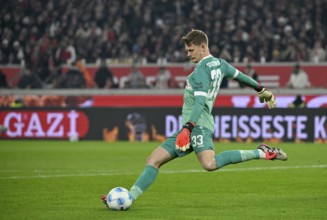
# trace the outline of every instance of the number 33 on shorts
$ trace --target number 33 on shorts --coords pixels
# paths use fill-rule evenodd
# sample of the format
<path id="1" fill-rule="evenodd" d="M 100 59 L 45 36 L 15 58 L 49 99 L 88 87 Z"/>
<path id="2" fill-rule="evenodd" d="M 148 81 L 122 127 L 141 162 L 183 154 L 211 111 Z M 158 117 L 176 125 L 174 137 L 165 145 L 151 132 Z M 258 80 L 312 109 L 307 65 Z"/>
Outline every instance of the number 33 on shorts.
<path id="1" fill-rule="evenodd" d="M 190 139 L 190 142 L 192 147 L 196 154 L 204 150 L 214 150 L 213 141 L 212 136 L 213 138 L 213 133 L 210 129 L 200 126 L 195 126 L 195 127 L 192 131 Z"/>
<path id="2" fill-rule="evenodd" d="M 191 135 L 191 145 L 193 148 L 200 147 L 204 147 L 204 140 L 203 142 L 204 138 L 202 134 L 200 135 Z"/>

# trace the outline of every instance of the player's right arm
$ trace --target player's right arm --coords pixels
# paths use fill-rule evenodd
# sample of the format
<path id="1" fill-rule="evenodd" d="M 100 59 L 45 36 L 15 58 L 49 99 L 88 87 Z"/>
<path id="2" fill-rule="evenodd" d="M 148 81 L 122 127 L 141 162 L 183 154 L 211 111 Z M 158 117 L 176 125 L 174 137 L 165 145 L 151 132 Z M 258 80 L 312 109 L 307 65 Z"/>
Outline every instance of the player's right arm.
<path id="1" fill-rule="evenodd" d="M 199 119 L 203 111 L 205 103 L 206 98 L 207 100 L 209 85 L 210 83 L 208 79 L 206 71 L 208 71 L 202 67 L 198 67 L 195 71 L 192 80 L 192 85 L 194 96 L 194 105 L 192 106 L 192 110 L 189 117 L 189 121 L 185 123 L 181 131 L 176 138 L 176 144 L 175 142 L 176 149 L 180 150 L 181 151 L 186 151 L 190 146 L 190 135 L 192 131 Z M 202 75 L 199 77 L 200 73 Z"/>

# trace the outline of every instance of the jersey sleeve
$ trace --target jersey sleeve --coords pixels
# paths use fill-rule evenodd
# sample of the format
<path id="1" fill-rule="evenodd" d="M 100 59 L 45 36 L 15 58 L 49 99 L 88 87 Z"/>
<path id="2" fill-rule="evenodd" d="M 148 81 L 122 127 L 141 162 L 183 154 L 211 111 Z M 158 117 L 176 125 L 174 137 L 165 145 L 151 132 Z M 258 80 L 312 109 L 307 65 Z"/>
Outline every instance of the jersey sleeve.
<path id="1" fill-rule="evenodd" d="M 223 68 L 224 68 L 223 71 L 225 75 L 228 79 L 233 79 L 241 83 L 245 84 L 245 85 L 254 89 L 258 89 L 260 86 L 260 85 L 257 81 L 243 73 L 234 67 L 224 60 L 221 60 Z"/>
<path id="2" fill-rule="evenodd" d="M 230 79 L 234 79 L 237 78 L 240 73 L 241 72 L 227 62 L 225 60 L 221 59 L 220 58 L 222 72 L 226 78 Z"/>
<path id="3" fill-rule="evenodd" d="M 244 84 L 249 87 L 250 87 L 254 89 L 258 89 L 260 86 L 260 84 L 252 78 L 241 72 L 240 73 L 235 79 L 235 80 Z"/>

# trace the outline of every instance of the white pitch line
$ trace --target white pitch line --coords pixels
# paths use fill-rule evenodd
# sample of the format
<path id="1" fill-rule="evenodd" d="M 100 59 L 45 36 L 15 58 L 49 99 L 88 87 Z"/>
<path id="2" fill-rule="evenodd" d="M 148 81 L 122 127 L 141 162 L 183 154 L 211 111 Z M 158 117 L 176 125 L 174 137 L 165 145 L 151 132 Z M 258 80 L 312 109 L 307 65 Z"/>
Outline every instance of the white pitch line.
<path id="1" fill-rule="evenodd" d="M 22 179 L 43 178 L 54 178 L 75 177 L 82 177 L 103 176 L 127 175 L 136 175 L 140 173 L 142 171 L 138 172 L 127 172 L 123 171 L 107 172 L 103 172 L 103 173 L 94 171 L 96 172 L 92 173 L 81 173 L 65 174 L 43 175 L 19 176 L 0 177 L 0 179 Z M 295 166 L 289 166 L 267 167 L 263 167 L 241 168 L 228 168 L 222 169 L 215 172 L 232 172 L 253 171 L 274 170 L 278 170 L 299 169 L 310 169 L 323 168 L 327 168 L 327 164 L 322 164 L 324 165 L 317 165 Z M 163 170 L 159 173 L 166 174 L 187 173 L 194 173 L 207 172 L 204 170 L 182 170 L 178 171 L 168 170 Z M 35 170 L 31 172 L 35 173 Z M 44 172 L 46 172 L 45 169 Z"/>

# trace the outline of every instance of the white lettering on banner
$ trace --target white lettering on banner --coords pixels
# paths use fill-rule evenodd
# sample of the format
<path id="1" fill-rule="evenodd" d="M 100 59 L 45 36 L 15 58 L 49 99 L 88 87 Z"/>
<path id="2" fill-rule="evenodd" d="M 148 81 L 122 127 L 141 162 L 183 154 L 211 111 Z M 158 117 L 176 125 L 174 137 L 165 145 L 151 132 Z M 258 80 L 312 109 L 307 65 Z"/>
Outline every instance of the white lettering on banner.
<path id="1" fill-rule="evenodd" d="M 182 117 L 181 114 L 178 118 L 179 125 L 178 130 L 181 130 L 182 126 L 183 126 L 182 121 Z"/>
<path id="2" fill-rule="evenodd" d="M 180 114 L 177 119 L 176 116 L 172 115 L 167 115 L 165 119 L 165 135 L 168 137 L 172 135 L 176 132 L 180 130 L 181 130 L 182 126 L 183 126 L 182 121 L 182 117 Z"/>
<path id="3" fill-rule="evenodd" d="M 270 125 L 272 120 L 272 116 L 266 116 L 262 118 L 262 138 L 272 138 L 272 132 L 271 127 Z"/>
<path id="4" fill-rule="evenodd" d="M 287 128 L 287 138 L 290 139 L 293 137 L 293 124 L 296 118 L 294 117 L 296 116 L 285 116 L 284 119 L 287 123 L 286 130 Z"/>
<path id="5" fill-rule="evenodd" d="M 228 115 L 216 115 L 214 118 L 215 125 L 214 138 L 230 138 L 234 139 L 238 137 L 244 139 L 248 137 L 255 139 L 278 138 L 285 138 L 291 140 L 296 137 L 304 140 L 308 138 L 309 134 L 308 116 L 304 115 L 277 115 L 273 116 L 269 115 L 250 115 L 252 116 L 244 115 L 234 116 Z M 177 117 L 173 115 L 166 115 L 166 136 L 170 136 L 175 132 L 179 130 L 179 125 L 181 125 L 181 116 Z M 326 139 L 326 131 L 325 126 L 327 118 L 316 116 L 314 119 L 314 138 L 322 138 Z"/>
<path id="6" fill-rule="evenodd" d="M 79 116 L 79 114 L 74 110 L 73 110 L 68 113 L 68 117 L 70 122 L 70 130 L 68 134 L 68 137 L 78 137 L 78 135 L 76 123 L 77 119 Z"/>
<path id="7" fill-rule="evenodd" d="M 283 120 L 283 117 L 279 115 L 278 115 L 274 117 L 273 124 L 274 129 L 275 127 L 274 132 L 274 137 L 279 139 L 284 137 L 285 133 L 285 132 L 284 128 L 282 124 Z"/>
<path id="8" fill-rule="evenodd" d="M 69 129 L 68 134 L 67 132 L 68 137 L 74 136 L 78 136 L 79 134 L 77 130 L 77 120 L 79 116 L 79 113 L 73 110 L 67 113 L 65 112 L 31 112 L 33 113 L 25 112 L 9 112 L 4 118 L 3 124 L 9 129 L 6 131 L 6 135 L 11 138 L 21 137 L 34 138 L 32 137 L 39 138 L 60 138 L 65 137 L 65 124 L 70 125 L 66 129 L 67 130 Z M 67 116 L 69 123 L 64 122 L 65 116 Z"/>
<path id="9" fill-rule="evenodd" d="M 41 125 L 40 119 L 37 113 L 32 113 L 30 120 L 28 124 L 27 130 L 24 134 L 25 137 L 45 137 L 45 133 Z"/>
<path id="10" fill-rule="evenodd" d="M 59 113 L 48 113 L 47 118 L 47 122 L 50 126 L 47 132 L 47 136 L 50 137 L 63 137 L 64 133 L 64 128 L 62 124 L 60 126 L 60 124 L 63 120 L 64 117 L 63 114 Z"/>
<path id="11" fill-rule="evenodd" d="M 232 136 L 230 132 L 228 132 L 228 130 L 230 127 L 230 123 L 227 123 L 230 121 L 231 117 L 232 116 L 226 115 L 222 116 L 221 117 L 221 126 L 220 124 L 221 129 L 221 133 L 225 135 L 224 136 L 223 138 L 231 138 Z"/>
<path id="12" fill-rule="evenodd" d="M 165 132 L 166 136 L 170 136 L 174 134 L 178 129 L 179 128 L 178 123 L 178 119 L 173 115 L 167 115 L 165 119 L 165 126 L 166 124 L 165 129 L 166 127 Z"/>
<path id="13" fill-rule="evenodd" d="M 238 117 L 237 116 L 233 116 L 232 119 L 233 120 L 232 131 L 233 136 L 236 136 L 238 132 L 238 128 L 237 123 Z"/>
<path id="14" fill-rule="evenodd" d="M 321 138 L 326 139 L 327 137 L 326 133 L 327 125 L 325 127 L 326 120 L 326 116 L 318 117 L 320 116 L 315 116 L 314 121 L 314 138 L 316 139 Z"/>
<path id="15" fill-rule="evenodd" d="M 239 134 L 240 138 L 244 139 L 250 136 L 250 130 L 249 126 L 247 126 L 246 122 L 249 121 L 249 117 L 245 115 L 243 115 L 239 117 Z"/>
<path id="16" fill-rule="evenodd" d="M 307 133 L 306 133 L 302 130 L 305 129 L 306 125 L 305 127 L 305 122 L 307 121 L 307 117 L 305 116 L 299 116 L 297 117 L 296 126 L 296 136 L 301 139 L 306 139 L 308 137 Z"/>
<path id="17" fill-rule="evenodd" d="M 8 136 L 11 137 L 18 137 L 22 136 L 22 130 L 24 126 L 25 125 L 21 122 L 22 120 L 22 115 L 14 112 L 9 112 L 11 113 L 8 113 L 4 120 L 4 125 L 8 128 L 7 133 Z M 10 127 L 11 121 L 15 121 L 12 124 L 15 129 L 11 130 Z"/>
<path id="18" fill-rule="evenodd" d="M 214 117 L 214 126 L 215 128 L 214 135 L 212 136 L 217 137 L 218 137 L 220 132 L 220 129 L 218 125 L 219 125 L 219 119 L 221 118 L 217 117 Z"/>
<path id="19" fill-rule="evenodd" d="M 250 118 L 250 127 L 251 131 L 250 136 L 255 139 L 260 138 L 261 133 L 261 129 L 258 124 L 259 124 L 260 120 L 260 117 L 255 115 L 251 117 Z"/>

